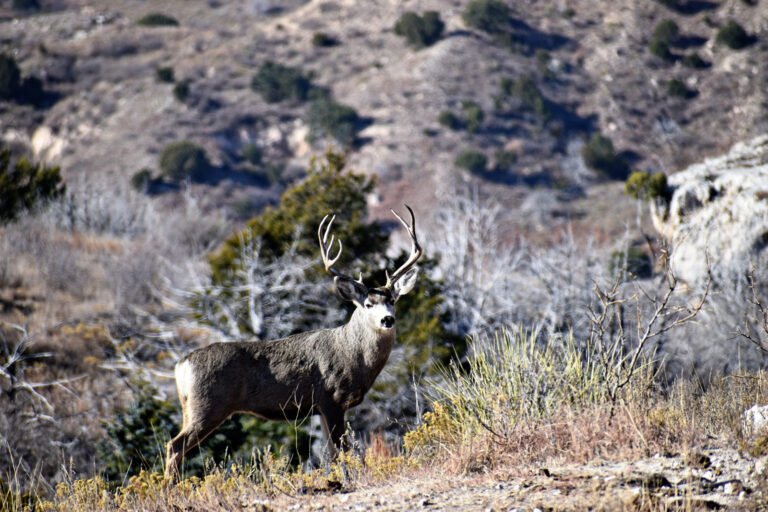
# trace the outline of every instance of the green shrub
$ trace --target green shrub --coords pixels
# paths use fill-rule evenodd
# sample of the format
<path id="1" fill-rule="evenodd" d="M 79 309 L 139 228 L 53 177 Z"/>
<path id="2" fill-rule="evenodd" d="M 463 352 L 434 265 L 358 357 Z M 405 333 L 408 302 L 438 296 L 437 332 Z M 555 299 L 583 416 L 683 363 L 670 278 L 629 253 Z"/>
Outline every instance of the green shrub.
<path id="1" fill-rule="evenodd" d="M 517 162 L 518 158 L 518 154 L 512 151 L 501 150 L 497 150 L 494 156 L 495 164 L 495 169 L 499 171 L 507 171 Z"/>
<path id="2" fill-rule="evenodd" d="M 653 55 L 659 58 L 664 61 L 669 62 L 673 60 L 673 56 L 670 50 L 669 44 L 661 40 L 656 39 L 652 39 L 648 47 L 648 51 Z"/>
<path id="3" fill-rule="evenodd" d="M 119 483 L 142 470 L 157 471 L 163 468 L 165 445 L 178 429 L 173 417 L 177 409 L 170 400 L 162 400 L 157 397 L 157 390 L 146 382 L 138 382 L 135 399 L 125 411 L 116 410 L 112 421 L 105 424 L 106 436 L 99 441 L 96 447 L 98 459 L 103 466 L 104 475 L 108 481 Z"/>
<path id="4" fill-rule="evenodd" d="M 421 17 L 414 12 L 408 11 L 399 18 L 394 27 L 394 33 L 400 36 L 405 37 L 409 44 L 417 48 L 427 47 L 433 44 L 439 40 L 442 34 L 444 28 L 444 24 L 436 11 L 426 11 Z"/>
<path id="5" fill-rule="evenodd" d="M 179 25 L 178 21 L 174 18 L 170 16 L 160 13 L 150 13 L 137 20 L 136 24 L 142 26 L 154 27 L 155 26 L 177 26 Z"/>
<path id="6" fill-rule="evenodd" d="M 462 18 L 466 26 L 482 30 L 489 33 L 494 34 L 504 31 L 509 25 L 510 15 L 510 9 L 506 4 L 499 0 L 471 0 L 462 14 Z"/>
<path id="7" fill-rule="evenodd" d="M 189 96 L 190 92 L 190 88 L 188 82 L 184 81 L 185 82 L 180 82 L 175 85 L 172 91 L 174 98 L 180 102 L 185 102 Z"/>
<path id="8" fill-rule="evenodd" d="M 169 83 L 173 83 L 175 79 L 174 78 L 174 71 L 172 67 L 157 67 L 156 70 L 156 79 L 160 82 Z"/>
<path id="9" fill-rule="evenodd" d="M 456 158 L 454 163 L 457 167 L 465 169 L 470 172 L 477 174 L 483 173 L 486 170 L 487 160 L 486 156 L 481 152 L 474 150 L 468 150 L 459 154 Z"/>
<path id="10" fill-rule="evenodd" d="M 693 52 L 684 56 L 681 62 L 683 66 L 694 69 L 703 69 L 708 67 L 708 63 L 701 58 L 696 52 Z"/>
<path id="11" fill-rule="evenodd" d="M 620 270 L 624 270 L 634 277 L 642 279 L 650 278 L 653 274 L 650 256 L 645 252 L 638 248 L 630 247 L 625 251 L 621 250 L 612 252 L 609 262 L 609 271 L 610 275 L 617 275 Z"/>
<path id="12" fill-rule="evenodd" d="M 469 133 L 475 133 L 480 127 L 484 119 L 484 113 L 477 103 L 470 101 L 464 101 L 462 105 L 464 112 L 464 120 L 466 128 Z"/>
<path id="13" fill-rule="evenodd" d="M 744 48 L 752 43 L 752 38 L 747 33 L 743 27 L 737 22 L 733 20 L 729 20 L 717 33 L 716 38 L 716 43 L 730 48 L 736 50 Z"/>
<path id="14" fill-rule="evenodd" d="M 197 180 L 203 177 L 210 167 L 205 150 L 199 146 L 189 141 L 179 141 L 168 144 L 162 151 L 159 162 L 160 171 L 165 178 L 174 181 L 183 181 L 187 179 Z"/>
<path id="15" fill-rule="evenodd" d="M 625 183 L 625 193 L 634 199 L 643 200 L 650 200 L 658 198 L 668 199 L 669 194 L 666 175 L 662 173 L 651 174 L 641 171 L 637 171 L 630 174 Z"/>
<path id="16" fill-rule="evenodd" d="M 152 180 L 152 171 L 148 168 L 143 168 L 135 173 L 131 178 L 130 183 L 133 189 L 139 192 L 146 192 Z"/>
<path id="17" fill-rule="evenodd" d="M 252 143 L 243 147 L 241 151 L 241 155 L 245 160 L 254 165 L 258 165 L 261 164 L 262 158 L 262 152 L 257 144 Z"/>
<path id="18" fill-rule="evenodd" d="M 263 63 L 251 81 L 251 88 L 258 93 L 269 103 L 274 103 L 290 99 L 305 101 L 311 89 L 311 81 L 302 74 L 300 70 L 268 60 Z"/>
<path id="19" fill-rule="evenodd" d="M 551 111 L 544 96 L 532 78 L 528 76 L 522 76 L 517 79 L 512 79 L 506 78 L 502 80 L 501 85 L 502 90 L 505 94 L 519 98 L 522 104 L 523 108 L 532 112 L 543 121 L 549 120 L 551 116 Z"/>
<path id="20" fill-rule="evenodd" d="M 25 158 L 18 158 L 11 169 L 11 152 L 6 148 L 1 148 L 0 153 L 0 224 L 11 222 L 16 219 L 19 214 L 40 204 L 59 197 L 64 193 L 65 187 L 62 183 L 60 168 L 56 166 L 48 167 L 41 163 L 33 163 Z"/>
<path id="21" fill-rule="evenodd" d="M 695 92 L 689 89 L 685 84 L 685 83 L 678 79 L 671 79 L 666 82 L 666 86 L 667 92 L 670 96 L 685 99 L 689 99 L 695 96 Z"/>
<path id="22" fill-rule="evenodd" d="M 336 39 L 326 33 L 318 32 L 313 35 L 311 42 L 313 46 L 318 47 L 330 47 L 334 46 L 339 43 Z"/>
<path id="23" fill-rule="evenodd" d="M 330 136 L 342 145 L 349 146 L 354 143 L 358 130 L 359 116 L 353 108 L 326 98 L 323 98 L 312 102 L 308 111 L 306 120 L 310 130 L 310 138 L 314 140 Z"/>
<path id="24" fill-rule="evenodd" d="M 19 91 L 21 83 L 21 74 L 18 66 L 14 58 L 4 54 L 0 54 L 0 100 L 5 99 L 14 99 Z"/>
<path id="25" fill-rule="evenodd" d="M 611 139 L 599 133 L 594 133 L 587 144 L 581 149 L 582 157 L 586 165 L 610 178 L 619 179 L 624 179 L 628 171 L 628 166 L 626 162 L 616 154 Z"/>
<path id="26" fill-rule="evenodd" d="M 462 127 L 462 122 L 460 118 L 450 111 L 445 110 L 441 111 L 438 117 L 438 123 L 443 126 L 445 126 L 452 130 L 460 130 Z"/>
<path id="27" fill-rule="evenodd" d="M 664 42 L 672 46 L 677 40 L 679 36 L 679 27 L 676 22 L 670 19 L 665 19 L 657 24 L 653 33 L 653 39 Z"/>

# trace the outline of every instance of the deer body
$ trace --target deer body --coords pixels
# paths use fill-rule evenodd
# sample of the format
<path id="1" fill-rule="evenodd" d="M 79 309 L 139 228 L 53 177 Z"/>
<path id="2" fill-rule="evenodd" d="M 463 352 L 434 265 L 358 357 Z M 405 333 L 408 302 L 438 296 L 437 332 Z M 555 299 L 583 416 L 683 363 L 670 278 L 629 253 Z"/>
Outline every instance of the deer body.
<path id="1" fill-rule="evenodd" d="M 398 297 L 410 291 L 415 283 L 417 269 L 413 266 L 421 253 L 413 230 L 398 216 L 411 234 L 413 246 L 411 258 L 388 281 L 386 286 L 368 290 L 362 283 L 336 271 L 333 267 L 341 252 L 332 260 L 328 259 L 326 241 L 333 220 L 322 237 L 322 222 L 319 231 L 321 250 L 326 269 L 332 274 L 339 294 L 357 306 L 348 323 L 333 329 L 314 330 L 270 341 L 215 343 L 192 352 L 179 361 L 174 371 L 183 415 L 182 431 L 168 443 L 166 474 L 177 479 L 183 454 L 198 444 L 233 413 L 249 413 L 265 419 L 293 421 L 318 413 L 331 451 L 335 455 L 345 429 L 344 416 L 346 410 L 360 403 L 387 362 L 395 341 L 395 303 Z"/>

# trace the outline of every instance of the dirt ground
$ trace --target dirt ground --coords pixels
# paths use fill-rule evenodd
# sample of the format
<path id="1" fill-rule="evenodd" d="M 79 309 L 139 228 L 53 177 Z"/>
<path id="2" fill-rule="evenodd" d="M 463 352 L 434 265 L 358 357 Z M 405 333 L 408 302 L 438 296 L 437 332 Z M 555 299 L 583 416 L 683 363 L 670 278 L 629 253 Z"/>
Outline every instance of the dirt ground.
<path id="1" fill-rule="evenodd" d="M 698 450 L 684 455 L 669 457 L 659 455 L 632 462 L 602 463 L 598 461 L 585 465 L 561 464 L 541 467 L 527 476 L 509 476 L 499 472 L 492 475 L 474 476 L 438 476 L 410 480 L 405 477 L 390 479 L 386 485 L 368 487 L 349 492 L 339 492 L 296 497 L 282 496 L 272 500 L 260 500 L 242 504 L 244 510 L 302 510 L 325 511 L 337 510 L 360 511 L 368 510 L 387 511 L 423 510 L 458 511 L 470 510 L 494 512 L 518 510 L 607 510 L 768 510 L 768 502 L 765 497 L 765 473 L 768 466 L 768 457 L 755 459 L 731 449 Z"/>

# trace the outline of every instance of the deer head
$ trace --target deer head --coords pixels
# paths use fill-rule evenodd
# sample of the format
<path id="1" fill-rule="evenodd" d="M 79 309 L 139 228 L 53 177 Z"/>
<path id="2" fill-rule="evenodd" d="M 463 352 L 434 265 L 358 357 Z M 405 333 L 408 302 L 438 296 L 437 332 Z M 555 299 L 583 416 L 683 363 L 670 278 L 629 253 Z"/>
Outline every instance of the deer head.
<path id="1" fill-rule="evenodd" d="M 323 230 L 328 214 L 321 222 L 318 231 L 318 236 L 322 258 L 326 271 L 332 276 L 339 295 L 345 300 L 353 302 L 359 310 L 363 312 L 370 327 L 378 331 L 391 331 L 395 325 L 395 304 L 399 297 L 411 291 L 415 285 L 418 269 L 415 264 L 422 254 L 422 250 L 418 242 L 415 231 L 415 217 L 413 211 L 409 206 L 405 205 L 411 216 L 411 221 L 410 225 L 399 215 L 394 210 L 390 210 L 404 226 L 409 234 L 412 242 L 411 253 L 407 261 L 391 275 L 386 271 L 387 281 L 385 286 L 370 289 L 363 284 L 361 273 L 357 280 L 338 271 L 334 266 L 342 253 L 342 244 L 340 239 L 336 239 L 330 232 L 335 215 L 331 217 L 327 227 Z M 329 250 L 337 240 L 339 248 L 335 257 L 330 258 Z"/>

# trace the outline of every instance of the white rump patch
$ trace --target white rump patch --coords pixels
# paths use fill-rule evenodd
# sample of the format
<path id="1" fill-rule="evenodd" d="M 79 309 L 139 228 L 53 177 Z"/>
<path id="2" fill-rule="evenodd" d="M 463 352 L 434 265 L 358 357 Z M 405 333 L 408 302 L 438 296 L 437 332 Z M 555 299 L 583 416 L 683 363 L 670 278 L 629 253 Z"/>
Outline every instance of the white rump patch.
<path id="1" fill-rule="evenodd" d="M 186 360 L 176 365 L 175 370 L 175 378 L 180 399 L 186 400 L 191 393 L 194 382 L 194 373 L 192 364 L 187 360 Z"/>

